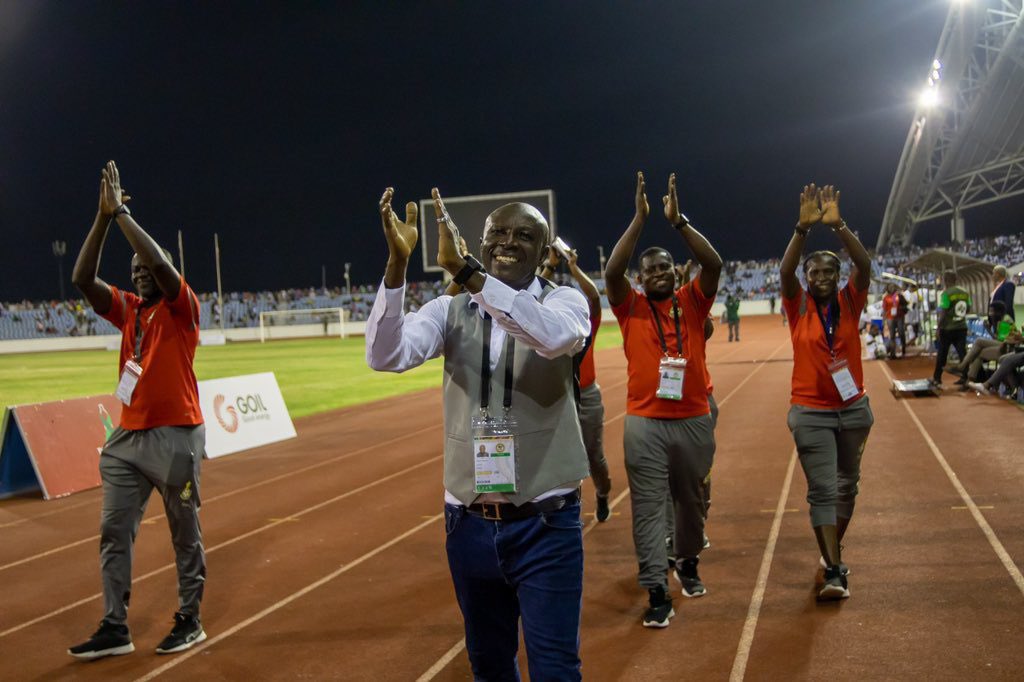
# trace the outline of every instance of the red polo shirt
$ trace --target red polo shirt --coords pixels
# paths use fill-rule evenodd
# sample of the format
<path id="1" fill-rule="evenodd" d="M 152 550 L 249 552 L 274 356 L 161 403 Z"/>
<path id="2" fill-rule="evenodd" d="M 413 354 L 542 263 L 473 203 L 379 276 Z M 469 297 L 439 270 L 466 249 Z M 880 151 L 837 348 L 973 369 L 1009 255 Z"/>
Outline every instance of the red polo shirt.
<path id="1" fill-rule="evenodd" d="M 680 315 L 680 336 L 682 340 L 683 355 L 688 361 L 684 376 L 683 397 L 680 401 L 657 398 L 656 393 L 660 382 L 659 364 L 663 354 L 651 307 L 645 294 L 631 289 L 624 302 L 612 308 L 621 328 L 627 360 L 627 414 L 664 419 L 688 418 L 709 413 L 708 394 L 709 381 L 705 360 L 704 322 L 714 301 L 705 297 L 695 282 L 690 282 L 674 292 Z M 678 347 L 671 298 L 653 302 L 670 355 L 675 355 Z"/>
<path id="2" fill-rule="evenodd" d="M 135 294 L 111 286 L 112 301 L 110 310 L 102 316 L 123 331 L 119 363 L 119 376 L 126 362 L 134 356 L 136 316 L 140 313 L 141 359 L 142 374 L 134 391 L 131 405 L 122 406 L 120 426 L 131 431 L 164 426 L 198 425 L 204 422 L 199 405 L 197 382 L 193 369 L 193 360 L 199 340 L 199 306 L 197 298 L 182 277 L 178 297 L 173 301 L 162 298 L 152 306 L 141 307 L 142 299 Z"/>
<path id="3" fill-rule="evenodd" d="M 791 403 L 818 409 L 838 409 L 850 404 L 864 395 L 863 375 L 860 338 L 858 330 L 860 313 L 867 299 L 868 290 L 858 291 L 852 279 L 839 293 L 839 322 L 834 335 L 834 351 L 837 359 L 845 359 L 859 393 L 848 401 L 842 401 L 829 370 L 832 359 L 823 325 L 813 298 L 806 290 L 800 289 L 796 296 L 782 301 L 789 323 L 794 354 Z M 801 300 L 804 308 L 801 314 Z"/>
<path id="4" fill-rule="evenodd" d="M 599 309 L 594 317 L 591 318 L 591 342 L 587 350 L 580 363 L 580 389 L 585 388 L 596 382 L 596 375 L 594 359 L 594 345 L 596 342 L 596 336 L 601 323 L 601 313 Z"/>

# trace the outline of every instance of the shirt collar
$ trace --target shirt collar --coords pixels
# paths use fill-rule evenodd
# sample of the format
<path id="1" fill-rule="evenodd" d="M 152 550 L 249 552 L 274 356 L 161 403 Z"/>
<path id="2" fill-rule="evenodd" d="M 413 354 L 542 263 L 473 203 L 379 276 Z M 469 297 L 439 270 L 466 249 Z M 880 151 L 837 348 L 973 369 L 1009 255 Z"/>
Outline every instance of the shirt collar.
<path id="1" fill-rule="evenodd" d="M 525 290 L 535 298 L 538 300 L 543 292 L 543 286 L 542 281 L 539 276 L 534 276 L 534 278 L 530 284 Z M 479 304 L 474 300 L 472 294 L 467 305 L 472 309 L 477 309 L 480 315 L 483 316 L 484 312 L 479 309 Z"/>

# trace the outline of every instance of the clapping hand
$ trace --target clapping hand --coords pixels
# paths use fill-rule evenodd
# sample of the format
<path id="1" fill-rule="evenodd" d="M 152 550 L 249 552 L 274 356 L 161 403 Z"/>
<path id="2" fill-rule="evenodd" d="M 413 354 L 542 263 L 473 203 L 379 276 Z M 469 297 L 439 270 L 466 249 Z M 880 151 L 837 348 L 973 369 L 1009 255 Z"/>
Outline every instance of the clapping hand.
<path id="1" fill-rule="evenodd" d="M 812 183 L 809 185 L 805 185 L 800 195 L 799 216 L 797 228 L 801 230 L 807 230 L 822 219 L 822 212 L 819 201 L 819 189 Z"/>
<path id="2" fill-rule="evenodd" d="M 465 244 L 460 235 L 457 227 L 446 210 L 438 189 L 434 187 L 432 191 L 435 213 L 438 225 L 438 248 L 437 261 L 438 265 L 454 276 L 465 266 L 466 262 L 459 248 L 460 243 Z"/>
<path id="3" fill-rule="evenodd" d="M 675 226 L 684 221 L 684 219 L 679 209 L 679 203 L 677 194 L 676 179 L 676 173 L 671 173 L 668 184 L 668 192 L 663 198 L 664 214 L 670 225 Z"/>
<path id="4" fill-rule="evenodd" d="M 391 203 L 395 189 L 389 186 L 382 195 L 379 205 L 383 228 L 391 257 L 403 262 L 407 263 L 417 242 L 418 236 L 417 220 L 418 210 L 415 202 L 408 202 L 406 206 L 406 217 L 405 222 L 400 221 L 392 208 Z"/>
<path id="5" fill-rule="evenodd" d="M 635 197 L 636 216 L 641 222 L 645 222 L 649 214 L 650 210 L 646 194 L 644 177 L 642 172 L 637 172 L 637 183 Z"/>
<path id="6" fill-rule="evenodd" d="M 839 204 L 840 192 L 831 185 L 825 185 L 821 190 L 819 195 L 821 210 L 821 220 L 823 224 L 834 228 L 844 223 L 840 215 Z"/>
<path id="7" fill-rule="evenodd" d="M 99 202 L 99 209 L 102 214 L 108 216 L 112 215 L 119 206 L 130 201 L 131 197 L 124 192 L 120 185 L 119 172 L 114 161 L 107 161 L 106 167 L 101 171 L 102 175 Z"/>

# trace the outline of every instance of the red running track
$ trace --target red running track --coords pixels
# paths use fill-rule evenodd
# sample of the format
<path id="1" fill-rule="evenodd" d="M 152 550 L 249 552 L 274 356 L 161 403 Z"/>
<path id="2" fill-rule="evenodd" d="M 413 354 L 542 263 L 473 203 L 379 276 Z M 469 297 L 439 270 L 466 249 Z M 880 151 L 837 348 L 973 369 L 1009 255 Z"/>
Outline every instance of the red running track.
<path id="1" fill-rule="evenodd" d="M 861 494 L 843 555 L 851 567 L 851 599 L 842 603 L 816 604 L 817 550 L 807 521 L 806 488 L 785 422 L 792 362 L 787 332 L 775 317 L 743 319 L 744 341 L 730 344 L 718 333 L 709 344 L 709 360 L 721 409 L 709 533 L 713 546 L 702 556 L 702 574 L 710 593 L 699 600 L 676 598 L 677 616 L 665 631 L 639 626 L 647 594 L 637 586 L 621 445 L 625 371 L 621 349 L 602 350 L 596 359 L 606 406 L 606 453 L 612 468 L 614 515 L 606 525 L 592 521 L 592 486 L 583 486 L 588 513 L 582 643 L 583 674 L 588 680 L 808 680 L 1020 679 L 1024 664 L 1024 592 L 1023 412 L 1005 401 L 949 391 L 940 398 L 897 401 L 887 392 L 892 376 L 928 376 L 926 360 L 866 364 L 865 373 L 876 421 L 864 458 Z M 297 421 L 298 439 L 204 464 L 202 517 L 208 552 L 208 585 L 202 613 L 209 641 L 183 654 L 160 657 L 151 652 L 169 629 L 176 604 L 173 558 L 159 501 L 151 505 L 138 540 L 130 623 L 137 652 L 84 665 L 68 657 L 64 649 L 89 635 L 102 614 L 98 565 L 99 490 L 53 502 L 21 498 L 0 503 L 0 576 L 7 588 L 0 615 L 0 678 L 7 680 L 76 679 L 201 679 L 469 680 L 460 619 L 450 584 L 443 550 L 440 391 L 434 390 Z"/>

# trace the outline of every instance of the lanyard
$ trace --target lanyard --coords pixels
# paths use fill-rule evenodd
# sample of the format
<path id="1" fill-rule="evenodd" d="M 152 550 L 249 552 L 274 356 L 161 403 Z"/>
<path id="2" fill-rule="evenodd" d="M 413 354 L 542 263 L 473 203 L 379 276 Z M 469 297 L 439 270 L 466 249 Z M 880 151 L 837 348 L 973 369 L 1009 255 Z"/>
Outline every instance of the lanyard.
<path id="1" fill-rule="evenodd" d="M 672 304 L 677 346 L 677 356 L 682 358 L 683 352 L 680 324 L 679 310 L 675 293 L 672 294 Z M 660 322 L 660 318 L 653 302 L 648 297 L 647 301 L 650 307 L 652 314 L 652 318 L 654 322 L 662 350 L 665 355 L 668 355 L 668 349 L 663 330 Z"/>
<path id="2" fill-rule="evenodd" d="M 834 348 L 835 322 L 833 312 L 833 303 L 830 299 L 827 309 L 827 315 L 823 316 L 816 300 L 815 307 L 820 321 L 824 330 L 829 349 L 833 357 L 835 356 Z"/>
<path id="3" fill-rule="evenodd" d="M 489 405 L 491 372 L 490 361 L 490 347 L 492 324 L 492 317 L 485 312 L 484 319 L 483 342 L 481 372 L 481 393 L 480 406 L 482 411 L 486 412 Z M 510 335 L 506 335 L 505 346 L 506 361 L 505 366 L 505 380 L 503 400 L 503 406 L 507 412 L 511 407 L 514 361 L 514 338 Z"/>
<path id="4" fill-rule="evenodd" d="M 141 349 L 143 338 L 156 311 L 154 309 L 150 314 L 146 330 L 142 330 L 140 321 L 143 310 L 141 302 L 136 311 L 136 314 L 134 330 L 135 332 L 134 361 L 138 363 L 141 359 Z"/>

